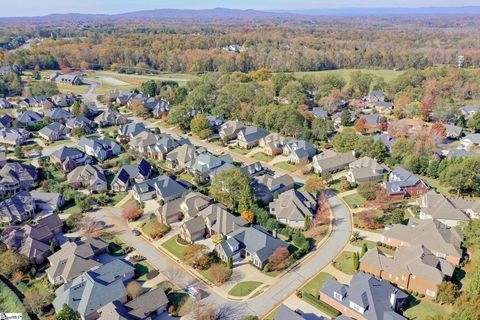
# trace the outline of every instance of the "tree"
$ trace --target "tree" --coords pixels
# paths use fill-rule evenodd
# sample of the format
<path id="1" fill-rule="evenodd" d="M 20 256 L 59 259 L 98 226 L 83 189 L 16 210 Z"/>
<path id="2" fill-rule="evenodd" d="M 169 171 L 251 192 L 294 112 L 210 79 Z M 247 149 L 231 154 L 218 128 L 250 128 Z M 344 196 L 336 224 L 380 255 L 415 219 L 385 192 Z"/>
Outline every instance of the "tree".
<path id="1" fill-rule="evenodd" d="M 393 224 L 403 224 L 404 220 L 404 213 L 402 209 L 397 208 L 397 209 L 392 210 L 389 214 L 390 218 L 390 222 Z"/>
<path id="2" fill-rule="evenodd" d="M 30 90 L 30 94 L 33 96 L 42 96 L 42 95 L 50 97 L 55 95 L 60 94 L 60 92 L 56 83 L 55 82 L 39 81 L 37 82 L 33 82 L 31 85 Z"/>
<path id="3" fill-rule="evenodd" d="M 358 252 L 354 252 L 353 255 L 353 268 L 354 270 L 358 270 L 359 268 L 359 256 Z"/>
<path id="4" fill-rule="evenodd" d="M 141 91 L 145 96 L 152 97 L 156 96 L 158 91 L 157 84 L 154 80 L 149 80 L 141 84 Z"/>
<path id="5" fill-rule="evenodd" d="M 346 110 L 342 112 L 341 117 L 341 125 L 344 126 L 349 126 L 351 125 L 351 121 L 352 117 L 349 111 L 347 110 Z"/>
<path id="6" fill-rule="evenodd" d="M 453 188 L 457 190 L 458 195 L 461 193 L 467 193 L 480 194 L 480 158 L 463 158 L 458 162 L 450 163 L 446 168 L 440 175 L 440 180 L 444 183 Z"/>
<path id="7" fill-rule="evenodd" d="M 246 211 L 250 211 L 251 210 L 253 206 L 254 198 L 251 186 L 250 184 L 246 184 L 243 188 L 242 193 L 241 191 L 238 207 L 238 211 L 242 213 Z"/>
<path id="8" fill-rule="evenodd" d="M 363 257 L 368 250 L 367 244 L 365 241 L 362 245 L 360 257 Z"/>
<path id="9" fill-rule="evenodd" d="M 228 267 L 221 263 L 214 263 L 208 270 L 209 274 L 211 275 L 216 285 L 220 285 L 224 283 L 229 280 L 232 274 L 232 270 Z"/>
<path id="10" fill-rule="evenodd" d="M 467 126 L 471 129 L 476 132 L 480 131 L 480 111 L 477 111 L 467 122 Z"/>
<path id="11" fill-rule="evenodd" d="M 358 214 L 358 218 L 365 228 L 370 229 L 377 229 L 382 226 L 381 225 L 378 220 L 376 213 L 373 211 L 367 210 L 359 212 Z"/>
<path id="12" fill-rule="evenodd" d="M 142 287 L 140 283 L 136 281 L 132 281 L 130 282 L 129 282 L 126 289 L 127 293 L 130 298 L 130 299 L 134 299 L 141 295 Z"/>
<path id="13" fill-rule="evenodd" d="M 25 296 L 24 303 L 27 309 L 31 312 L 35 314 L 42 314 L 46 307 L 52 303 L 53 297 L 51 293 L 43 286 L 35 287 L 30 288 L 25 292 Z"/>
<path id="14" fill-rule="evenodd" d="M 79 320 L 81 319 L 78 313 L 78 312 L 75 311 L 66 304 L 63 304 L 61 310 L 56 312 L 53 319 L 56 320 Z"/>
<path id="15" fill-rule="evenodd" d="M 197 115 L 192 119 L 190 124 L 190 128 L 193 133 L 198 135 L 198 134 L 204 130 L 206 130 L 211 129 L 209 120 L 208 119 L 204 114 L 201 114 Z"/>
<path id="16" fill-rule="evenodd" d="M 171 109 L 168 116 L 168 123 L 172 125 L 178 126 L 180 129 L 184 130 L 188 130 L 190 125 L 190 118 L 189 111 L 190 113 L 190 108 L 184 105 L 179 105 L 181 106 L 176 106 Z"/>
<path id="17" fill-rule="evenodd" d="M 345 152 L 354 150 L 358 138 L 355 132 L 356 131 L 351 128 L 345 128 L 344 130 L 336 134 L 332 141 L 332 143 L 335 149 L 340 152 Z"/>
<path id="18" fill-rule="evenodd" d="M 233 209 L 238 208 L 241 197 L 242 192 L 244 192 L 245 186 L 249 186 L 249 179 L 247 175 L 238 168 L 233 168 L 231 169 L 223 170 L 214 177 L 210 189 L 210 196 L 215 200 L 222 203 L 229 208 Z"/>
<path id="19" fill-rule="evenodd" d="M 170 230 L 169 226 L 165 224 L 160 222 L 158 218 L 156 216 L 151 219 L 150 220 L 150 237 L 154 239 L 158 239 L 162 237 Z"/>
<path id="20" fill-rule="evenodd" d="M 460 225 L 462 233 L 464 237 L 464 240 L 463 245 L 468 248 L 469 247 L 473 247 L 477 249 L 480 249 L 480 218 L 475 218 L 467 222 L 465 222 Z"/>
<path id="21" fill-rule="evenodd" d="M 195 268 L 206 269 L 210 263 L 210 259 L 208 255 L 208 249 L 205 245 L 197 244 L 192 244 L 187 246 L 184 251 L 182 255 L 182 260 L 187 264 Z"/>
<path id="22" fill-rule="evenodd" d="M 450 304 L 454 303 L 458 295 L 458 290 L 456 286 L 453 282 L 447 281 L 443 281 L 437 286 L 438 288 L 438 293 L 436 299 L 437 302 Z"/>
<path id="23" fill-rule="evenodd" d="M 77 228 L 82 232 L 84 236 L 91 236 L 96 232 L 98 231 L 100 226 L 99 223 L 93 216 L 89 215 L 84 215 L 77 225 Z"/>
<path id="24" fill-rule="evenodd" d="M 428 95 L 422 100 L 421 107 L 421 114 L 423 119 L 425 120 L 429 120 L 431 114 L 436 104 L 436 97 L 432 95 Z"/>
<path id="25" fill-rule="evenodd" d="M 275 271 L 279 271 L 283 270 L 288 267 L 291 261 L 290 256 L 290 252 L 289 254 L 288 248 L 282 247 L 278 247 L 271 255 L 268 259 L 268 263 L 270 267 L 270 270 Z"/>
<path id="26" fill-rule="evenodd" d="M 480 297 L 480 265 L 476 265 L 472 271 L 467 275 L 467 279 L 464 290 L 465 292 L 466 293 L 476 297 Z"/>
<path id="27" fill-rule="evenodd" d="M 354 127 L 356 131 L 357 131 L 363 134 L 364 133 L 367 131 L 367 123 L 365 119 L 363 118 L 359 118 L 356 122 Z"/>
<path id="28" fill-rule="evenodd" d="M 375 196 L 374 204 L 379 208 L 384 211 L 388 209 L 390 207 L 391 203 L 390 195 L 386 189 L 381 187 L 376 191 Z"/>
<path id="29" fill-rule="evenodd" d="M 242 217 L 246 220 L 251 224 L 253 224 L 255 219 L 254 213 L 252 211 L 246 210 L 241 212 L 241 217 Z"/>
<path id="30" fill-rule="evenodd" d="M 433 124 L 431 128 L 431 132 L 432 134 L 437 136 L 441 140 L 445 139 L 446 137 L 446 129 L 444 125 L 440 122 L 437 122 Z"/>
<path id="31" fill-rule="evenodd" d="M 140 117 L 145 119 L 149 117 L 150 115 L 150 114 L 149 110 L 145 107 L 143 102 L 137 101 L 133 101 L 131 105 L 131 110 L 134 116 Z"/>
<path id="32" fill-rule="evenodd" d="M 23 147 L 20 145 L 16 145 L 14 149 L 14 154 L 17 159 L 20 159 L 24 157 Z"/>
<path id="33" fill-rule="evenodd" d="M 133 204 L 123 210 L 122 213 L 123 218 L 124 218 L 129 221 L 134 221 L 141 217 L 142 213 L 143 212 L 139 209 L 137 204 Z"/>
<path id="34" fill-rule="evenodd" d="M 315 118 L 312 122 L 311 127 L 311 132 L 312 138 L 316 140 L 317 141 L 323 142 L 327 141 L 329 136 L 334 132 L 334 126 L 332 121 L 328 119 Z"/>
<path id="35" fill-rule="evenodd" d="M 82 116 L 81 111 L 80 113 L 80 108 L 81 106 L 80 101 L 76 100 L 75 100 L 71 107 L 71 112 L 74 116 L 79 117 L 77 116 Z"/>
<path id="36" fill-rule="evenodd" d="M 3 261 L 0 265 L 0 272 L 8 278 L 9 278 L 16 272 L 20 271 L 24 273 L 28 271 L 30 267 L 30 263 L 26 257 L 17 253 L 12 250 L 8 250 L 0 254 L 0 261 Z"/>
<path id="37" fill-rule="evenodd" d="M 73 128 L 71 131 L 72 136 L 76 138 L 80 138 L 86 134 L 85 128 L 81 127 L 76 127 L 78 128 Z"/>
<path id="38" fill-rule="evenodd" d="M 230 257 L 228 259 L 228 265 L 229 269 L 232 269 L 233 267 L 233 259 L 234 258 Z"/>
<path id="39" fill-rule="evenodd" d="M 375 182 L 369 182 L 361 184 L 360 184 L 358 188 L 357 189 L 358 194 L 360 195 L 367 200 L 374 200 L 376 197 L 376 192 L 378 191 L 379 187 L 377 183 Z"/>
<path id="40" fill-rule="evenodd" d="M 313 194 L 317 196 L 326 189 L 326 185 L 324 181 L 321 177 L 317 176 L 313 176 L 308 178 L 305 182 L 304 189 L 308 192 Z"/>

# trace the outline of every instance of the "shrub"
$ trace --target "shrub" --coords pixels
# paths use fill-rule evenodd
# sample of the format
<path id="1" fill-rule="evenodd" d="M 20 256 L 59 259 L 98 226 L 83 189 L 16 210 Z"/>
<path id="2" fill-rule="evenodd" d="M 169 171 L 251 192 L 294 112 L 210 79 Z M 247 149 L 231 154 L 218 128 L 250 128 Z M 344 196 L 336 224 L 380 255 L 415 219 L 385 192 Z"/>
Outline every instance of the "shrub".
<path id="1" fill-rule="evenodd" d="M 228 267 L 221 263 L 214 263 L 208 270 L 209 273 L 212 277 L 216 285 L 220 285 L 224 283 L 229 280 L 232 274 L 232 270 L 228 268 Z"/>

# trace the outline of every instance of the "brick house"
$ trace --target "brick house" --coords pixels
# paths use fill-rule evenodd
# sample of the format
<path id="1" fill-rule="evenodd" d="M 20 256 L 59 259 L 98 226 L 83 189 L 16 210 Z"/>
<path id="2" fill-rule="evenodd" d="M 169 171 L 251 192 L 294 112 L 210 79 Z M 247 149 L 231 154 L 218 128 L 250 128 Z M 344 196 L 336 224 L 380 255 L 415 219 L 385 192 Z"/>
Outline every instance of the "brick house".
<path id="1" fill-rule="evenodd" d="M 427 182 L 419 178 L 411 172 L 406 170 L 402 167 L 398 167 L 393 171 L 389 174 L 389 178 L 387 182 L 382 183 L 382 187 L 384 187 L 388 192 L 392 201 L 402 200 L 406 198 L 415 197 L 420 196 L 428 192 L 429 188 Z"/>

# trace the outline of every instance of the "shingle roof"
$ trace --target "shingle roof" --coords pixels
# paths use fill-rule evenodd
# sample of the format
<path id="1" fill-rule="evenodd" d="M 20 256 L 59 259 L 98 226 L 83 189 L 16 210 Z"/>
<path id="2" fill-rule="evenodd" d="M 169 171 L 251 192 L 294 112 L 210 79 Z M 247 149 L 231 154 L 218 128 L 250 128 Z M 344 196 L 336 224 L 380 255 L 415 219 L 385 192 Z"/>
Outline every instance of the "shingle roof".
<path id="1" fill-rule="evenodd" d="M 304 320 L 305 318 L 293 311 L 283 304 L 277 309 L 277 312 L 274 319 L 275 320 Z"/>

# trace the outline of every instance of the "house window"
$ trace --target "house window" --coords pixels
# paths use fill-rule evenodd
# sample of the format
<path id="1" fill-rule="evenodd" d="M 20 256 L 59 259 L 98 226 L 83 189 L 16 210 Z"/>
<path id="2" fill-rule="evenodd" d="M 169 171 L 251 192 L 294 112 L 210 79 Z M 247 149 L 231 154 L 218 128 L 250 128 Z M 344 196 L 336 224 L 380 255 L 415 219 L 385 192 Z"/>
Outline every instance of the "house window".
<path id="1" fill-rule="evenodd" d="M 340 301 L 341 301 L 343 300 L 343 296 L 340 294 L 336 292 L 334 292 L 334 298 Z"/>
<path id="2" fill-rule="evenodd" d="M 363 308 L 351 301 L 350 300 L 349 306 L 354 310 L 362 314 L 364 313 L 364 308 Z"/>
<path id="3" fill-rule="evenodd" d="M 439 252 L 437 252 L 436 255 L 437 257 L 445 259 L 446 258 L 446 254 Z"/>
<path id="4" fill-rule="evenodd" d="M 433 291 L 428 289 L 426 291 L 426 295 L 434 298 L 436 295 L 437 294 Z"/>

